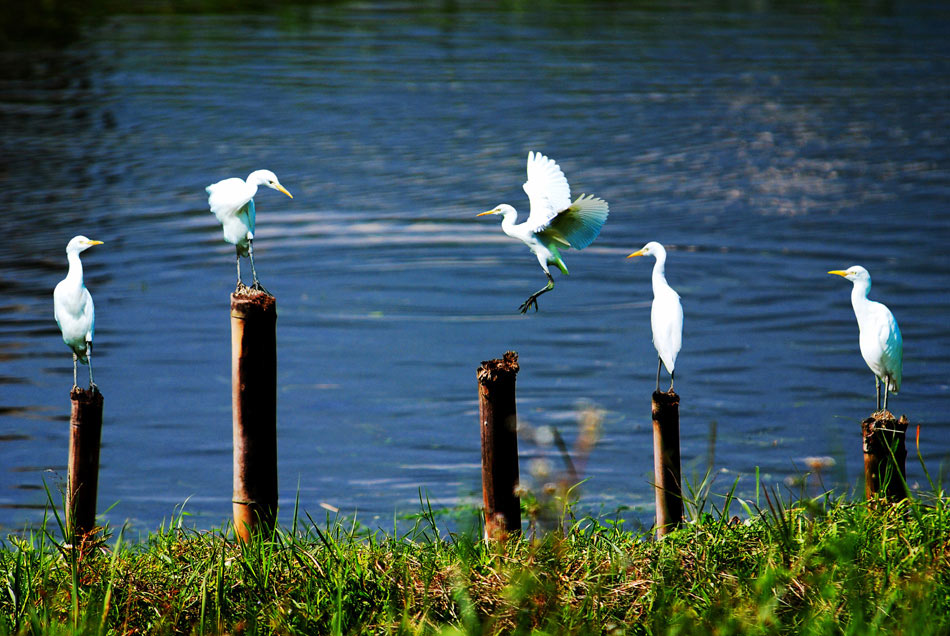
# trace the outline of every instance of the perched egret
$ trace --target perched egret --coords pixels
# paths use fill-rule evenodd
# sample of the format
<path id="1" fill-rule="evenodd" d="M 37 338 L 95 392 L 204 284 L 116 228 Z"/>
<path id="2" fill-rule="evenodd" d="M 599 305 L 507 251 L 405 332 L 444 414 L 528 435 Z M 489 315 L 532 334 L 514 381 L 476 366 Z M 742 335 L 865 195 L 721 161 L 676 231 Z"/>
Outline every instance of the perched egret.
<path id="1" fill-rule="evenodd" d="M 62 333 L 63 341 L 73 350 L 74 386 L 77 387 L 77 360 L 89 365 L 89 388 L 95 387 L 91 359 L 95 320 L 94 304 L 91 296 L 83 281 L 83 269 L 79 254 L 92 246 L 102 244 L 102 241 L 88 239 L 83 235 L 72 237 L 66 248 L 69 266 L 67 276 L 57 284 L 53 292 L 54 306 L 54 317 Z"/>
<path id="2" fill-rule="evenodd" d="M 259 282 L 254 264 L 253 253 L 253 242 L 255 226 L 255 204 L 253 199 L 259 186 L 263 185 L 281 192 L 292 198 L 292 194 L 280 184 L 275 174 L 268 170 L 258 170 L 251 173 L 246 181 L 239 178 L 229 178 L 210 185 L 206 189 L 209 207 L 223 227 L 224 239 L 235 246 L 237 265 L 237 290 L 243 287 L 240 270 L 240 256 L 249 257 L 253 279 L 252 288 L 265 291 Z"/>
<path id="3" fill-rule="evenodd" d="M 553 289 L 554 281 L 548 266 L 554 264 L 566 275 L 570 274 L 559 253 L 559 246 L 583 249 L 597 237 L 608 216 L 608 204 L 602 199 L 581 194 L 572 204 L 569 185 L 563 173 L 555 161 L 539 153 L 529 152 L 527 163 L 527 181 L 522 185 L 530 201 L 530 212 L 526 221 L 516 225 L 517 212 L 511 205 L 502 204 L 491 210 L 477 215 L 503 214 L 502 229 L 507 235 L 523 241 L 535 255 L 548 280 L 547 285 L 530 296 L 520 307 L 520 312 L 525 313 L 532 305 L 538 310 L 537 297 Z"/>
<path id="4" fill-rule="evenodd" d="M 649 255 L 654 255 L 656 260 L 652 274 L 652 284 L 654 296 L 651 311 L 651 324 L 654 344 L 659 356 L 656 380 L 656 391 L 659 391 L 659 382 L 661 366 L 665 366 L 671 377 L 671 382 L 669 392 L 673 390 L 674 371 L 676 358 L 681 348 L 683 323 L 683 313 L 680 297 L 667 282 L 665 275 L 666 250 L 659 242 L 651 241 L 639 250 L 631 254 L 627 258 Z"/>
<path id="5" fill-rule="evenodd" d="M 853 282 L 851 297 L 852 306 L 859 326 L 859 343 L 862 356 L 875 376 L 876 408 L 881 410 L 881 383 L 883 383 L 883 409 L 887 409 L 888 390 L 896 394 L 900 388 L 902 377 L 902 335 L 893 314 L 884 304 L 867 299 L 872 283 L 867 269 L 857 265 L 844 270 L 832 270 L 827 273 L 841 276 Z"/>

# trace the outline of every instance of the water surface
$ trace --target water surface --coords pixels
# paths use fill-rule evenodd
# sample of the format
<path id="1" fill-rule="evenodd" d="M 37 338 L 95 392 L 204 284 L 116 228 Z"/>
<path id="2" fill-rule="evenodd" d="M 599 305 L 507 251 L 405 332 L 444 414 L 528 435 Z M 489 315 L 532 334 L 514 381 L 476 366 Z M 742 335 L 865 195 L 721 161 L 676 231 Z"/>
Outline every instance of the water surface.
<path id="1" fill-rule="evenodd" d="M 950 459 L 950 310 L 949 50 L 947 9 L 907 3 L 875 9 L 813 5 L 723 9 L 554 2 L 535 9 L 357 3 L 248 15 L 119 15 L 81 25 L 80 38 L 61 48 L 23 47 L 4 51 L 0 73 L 1 189 L 5 209 L 0 267 L 0 526 L 14 530 L 42 519 L 46 483 L 61 488 L 66 461 L 71 360 L 52 319 L 51 289 L 65 275 L 65 243 L 78 232 L 107 242 L 82 255 L 97 309 L 96 379 L 106 397 L 99 502 L 108 522 L 150 530 L 184 501 L 197 527 L 217 526 L 231 514 L 229 297 L 234 281 L 233 252 L 207 208 L 204 185 L 266 167 L 277 173 L 295 199 L 269 191 L 258 194 L 257 266 L 263 282 L 278 298 L 280 492 L 285 521 L 296 496 L 309 512 L 325 502 L 372 525 L 391 525 L 392 516 L 417 511 L 420 487 L 437 507 L 479 502 L 480 483 L 475 369 L 510 348 L 520 353 L 519 412 L 526 429 L 553 426 L 573 445 L 579 409 L 591 404 L 603 411 L 602 436 L 587 461 L 580 509 L 648 522 L 652 516 L 650 402 L 656 364 L 649 331 L 650 261 L 623 259 L 651 239 L 669 246 L 668 279 L 683 297 L 687 327 L 677 370 L 685 474 L 698 480 L 711 461 L 721 493 L 738 477 L 740 493 L 752 493 L 756 466 L 769 485 L 802 475 L 807 455 L 835 458 L 824 484 L 847 493 L 863 471 L 858 423 L 873 410 L 873 378 L 860 357 L 848 283 L 824 272 L 862 263 L 874 278 L 872 297 L 889 304 L 901 325 L 905 346 L 904 387 L 891 406 L 921 426 L 921 451 L 934 474 Z M 610 201 L 611 218 L 591 248 L 563 254 L 572 273 L 540 300 L 541 312 L 519 317 L 516 307 L 545 280 L 528 249 L 503 235 L 496 218 L 474 216 L 504 201 L 527 213 L 522 184 L 529 149 L 557 158 L 576 194 L 591 192 Z M 524 437 L 521 448 L 524 479 L 540 457 L 561 469 L 556 447 Z M 911 484 L 926 483 L 912 452 L 908 465 Z"/>

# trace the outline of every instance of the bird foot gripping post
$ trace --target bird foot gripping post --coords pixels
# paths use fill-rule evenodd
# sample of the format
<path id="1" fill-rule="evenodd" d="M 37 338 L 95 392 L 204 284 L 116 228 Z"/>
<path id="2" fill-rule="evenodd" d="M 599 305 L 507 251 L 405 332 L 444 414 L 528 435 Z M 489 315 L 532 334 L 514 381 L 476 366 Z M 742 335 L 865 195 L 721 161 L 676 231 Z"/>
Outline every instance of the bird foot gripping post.
<path id="1" fill-rule="evenodd" d="M 67 493 L 68 493 L 66 517 L 70 536 L 79 537 L 88 533 L 94 529 L 95 525 L 103 404 L 103 397 L 96 386 L 92 385 L 88 390 L 73 386 L 70 394 L 71 406 Z"/>
<path id="2" fill-rule="evenodd" d="M 483 497 L 485 512 L 485 538 L 503 540 L 510 534 L 520 532 L 521 528 L 520 500 L 516 492 L 519 480 L 515 380 L 519 369 L 517 352 L 507 351 L 502 358 L 482 362 L 476 373 L 478 383 L 482 470 Z"/>
<path id="3" fill-rule="evenodd" d="M 652 395 L 652 414 L 654 453 L 654 470 L 656 505 L 656 526 L 658 538 L 668 534 L 681 524 L 683 515 L 683 505 L 681 483 L 679 425 L 679 396 L 671 390 L 667 392 L 655 391 Z"/>
<path id="4" fill-rule="evenodd" d="M 905 478 L 906 442 L 906 433 L 909 423 L 904 415 L 898 420 L 888 411 L 882 410 L 865 419 L 861 424 L 865 467 L 865 487 L 866 499 L 871 500 L 883 495 L 889 502 L 896 502 L 905 499 L 907 495 Z"/>
<path id="5" fill-rule="evenodd" d="M 239 293 L 232 293 L 230 299 L 232 360 L 233 462 L 233 512 L 235 533 L 245 543 L 254 535 L 267 536 L 273 531 L 276 522 L 278 503 L 276 411 L 277 388 L 276 373 L 276 298 L 263 292 L 246 288 Z"/>

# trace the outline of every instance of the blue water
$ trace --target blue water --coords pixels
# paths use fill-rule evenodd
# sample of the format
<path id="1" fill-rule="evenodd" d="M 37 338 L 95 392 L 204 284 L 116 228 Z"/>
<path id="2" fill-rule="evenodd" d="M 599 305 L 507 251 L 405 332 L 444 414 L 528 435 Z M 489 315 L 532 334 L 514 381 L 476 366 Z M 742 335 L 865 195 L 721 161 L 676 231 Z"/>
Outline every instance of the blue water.
<path id="1" fill-rule="evenodd" d="M 65 243 L 78 232 L 106 243 L 83 254 L 87 283 L 97 305 L 96 380 L 106 398 L 99 499 L 104 521 L 148 531 L 185 503 L 189 523 L 207 529 L 230 516 L 231 454 L 229 295 L 234 283 L 233 252 L 207 208 L 204 186 L 219 179 L 271 168 L 295 197 L 260 192 L 255 251 L 260 278 L 278 300 L 278 421 L 282 522 L 299 494 L 301 508 L 319 514 L 323 502 L 374 527 L 417 509 L 420 488 L 436 508 L 479 503 L 481 490 L 475 372 L 481 361 L 517 350 L 522 473 L 528 488 L 542 490 L 544 461 L 555 474 L 563 465 L 545 430 L 554 426 L 572 446 L 585 404 L 602 412 L 600 440 L 586 459 L 578 511 L 622 515 L 649 524 L 652 516 L 650 398 L 657 364 L 649 333 L 650 261 L 623 257 L 652 239 L 669 246 L 668 279 L 684 299 L 686 336 L 677 366 L 684 472 L 695 484 L 711 463 L 718 493 L 739 477 L 739 493 L 751 496 L 757 466 L 766 484 L 787 484 L 806 471 L 805 456 L 834 457 L 822 483 L 843 493 L 858 485 L 862 471 L 859 422 L 873 410 L 873 377 L 861 358 L 847 282 L 824 272 L 862 263 L 874 278 L 872 297 L 890 305 L 904 333 L 904 385 L 890 406 L 920 427 L 921 453 L 934 476 L 950 461 L 950 256 L 950 50 L 948 8 L 911 3 L 871 7 L 812 4 L 716 7 L 551 2 L 536 8 L 353 3 L 249 15 L 119 15 L 82 24 L 80 38 L 63 47 L 25 46 L 4 51 L 0 74 L 0 195 L 5 209 L 0 263 L 0 528 L 18 529 L 41 520 L 47 493 L 62 487 L 67 451 L 71 359 L 52 319 L 51 289 L 66 273 Z M 474 217 L 504 201 L 527 213 L 522 184 L 529 149 L 558 159 L 575 193 L 593 193 L 610 201 L 611 217 L 592 247 L 563 254 L 571 273 L 540 299 L 540 313 L 519 316 L 516 307 L 546 280 L 527 248 L 502 234 L 497 217 Z M 911 485 L 927 486 L 912 446 L 907 471 Z"/>

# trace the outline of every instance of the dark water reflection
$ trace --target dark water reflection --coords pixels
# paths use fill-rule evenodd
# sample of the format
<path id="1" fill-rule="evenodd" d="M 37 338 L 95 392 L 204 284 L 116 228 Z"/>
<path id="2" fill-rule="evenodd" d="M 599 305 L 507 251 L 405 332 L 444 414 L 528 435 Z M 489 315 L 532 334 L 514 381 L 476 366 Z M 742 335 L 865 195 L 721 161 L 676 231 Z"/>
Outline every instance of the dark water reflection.
<path id="1" fill-rule="evenodd" d="M 0 68 L 0 189 L 6 209 L 0 255 L 0 527 L 17 528 L 41 518 L 43 480 L 57 486 L 65 469 L 70 365 L 52 318 L 51 289 L 65 272 L 64 243 L 80 231 L 107 244 L 85 253 L 87 283 L 97 302 L 97 379 L 106 397 L 99 509 L 115 504 L 107 519 L 151 529 L 184 500 L 199 527 L 219 524 L 230 512 L 230 406 L 227 296 L 233 283 L 233 261 L 202 195 L 205 184 L 269 167 L 296 196 L 291 201 L 269 191 L 258 196 L 257 260 L 263 281 L 278 297 L 280 477 L 285 512 L 298 492 L 308 511 L 325 501 L 372 524 L 416 509 L 420 486 L 437 506 L 476 501 L 480 490 L 474 372 L 479 362 L 513 348 L 520 353 L 519 410 L 526 425 L 555 426 L 573 443 L 579 405 L 590 403 L 604 410 L 603 435 L 587 465 L 582 504 L 587 511 L 632 507 L 631 518 L 651 516 L 649 399 L 656 362 L 649 335 L 649 264 L 622 258 L 651 239 L 671 246 L 668 277 L 684 299 L 687 332 L 678 370 L 685 472 L 701 476 L 712 452 L 722 491 L 740 474 L 740 491 L 749 494 L 756 465 L 770 484 L 802 473 L 805 455 L 830 455 L 838 461 L 825 483 L 843 490 L 854 486 L 862 468 L 857 424 L 872 407 L 872 377 L 860 357 L 847 284 L 824 273 L 860 262 L 875 277 L 873 296 L 891 306 L 905 334 L 905 388 L 892 404 L 920 426 L 923 455 L 935 472 L 950 456 L 948 297 L 950 66 L 946 9 L 903 4 L 886 12 L 831 13 L 821 7 L 697 10 L 554 3 L 535 10 L 411 9 L 390 3 L 286 8 L 274 15 L 119 16 L 82 27 L 82 39 L 63 50 L 7 50 Z M 611 202 L 611 217 L 594 246 L 564 255 L 571 271 L 528 317 L 513 312 L 544 279 L 530 254 L 477 213 L 504 201 L 528 210 L 521 186 L 528 149 L 558 158 L 576 193 L 594 192 Z M 543 456 L 557 465 L 557 450 L 524 441 L 524 465 Z M 910 483 L 924 479 L 911 460 Z"/>

